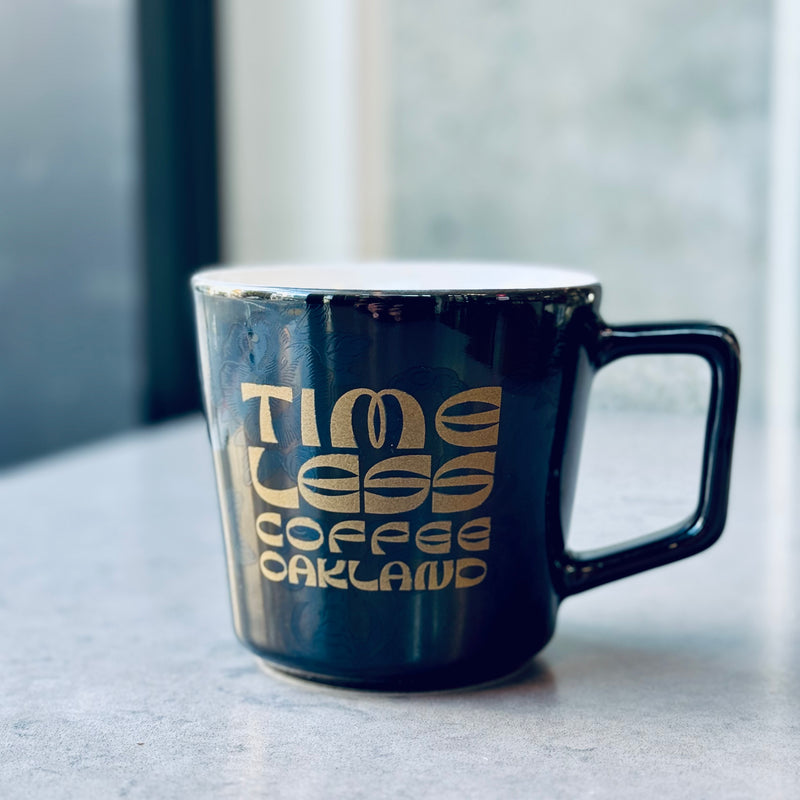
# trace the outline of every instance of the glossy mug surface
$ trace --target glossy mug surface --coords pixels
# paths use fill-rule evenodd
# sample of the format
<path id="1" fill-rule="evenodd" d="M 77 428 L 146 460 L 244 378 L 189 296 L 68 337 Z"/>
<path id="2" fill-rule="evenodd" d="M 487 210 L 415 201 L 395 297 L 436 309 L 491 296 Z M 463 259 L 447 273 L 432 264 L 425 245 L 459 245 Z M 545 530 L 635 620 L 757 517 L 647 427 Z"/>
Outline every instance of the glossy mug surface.
<path id="1" fill-rule="evenodd" d="M 428 689 L 487 681 L 515 670 L 543 648 L 553 634 L 558 606 L 567 595 L 696 553 L 713 543 L 724 527 L 739 376 L 738 347 L 728 329 L 696 322 L 609 328 L 599 316 L 600 285 L 588 274 L 530 266 L 430 263 L 325 265 L 206 269 L 193 278 L 205 403 L 219 489 L 235 629 L 240 639 L 269 664 L 304 677 L 344 685 L 393 689 Z M 695 354 L 711 365 L 711 394 L 698 506 L 694 515 L 669 530 L 588 555 L 569 551 L 566 541 L 591 377 L 604 365 L 626 354 Z"/>

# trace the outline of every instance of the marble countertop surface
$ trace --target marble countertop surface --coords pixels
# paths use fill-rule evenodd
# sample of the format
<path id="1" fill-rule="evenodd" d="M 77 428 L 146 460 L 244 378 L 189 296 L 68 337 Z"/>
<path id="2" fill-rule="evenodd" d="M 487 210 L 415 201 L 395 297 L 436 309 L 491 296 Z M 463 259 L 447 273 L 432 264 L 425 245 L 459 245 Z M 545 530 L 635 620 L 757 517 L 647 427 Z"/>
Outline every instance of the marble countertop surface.
<path id="1" fill-rule="evenodd" d="M 562 605 L 555 639 L 521 674 L 487 688 L 401 696 L 335 689 L 265 673 L 232 634 L 210 452 L 202 420 L 192 417 L 0 473 L 0 797 L 15 798 L 171 797 L 370 798 L 625 798 L 632 797 L 800 798 L 800 546 L 797 482 L 785 455 L 796 450 L 794 436 L 776 438 L 783 457 L 766 446 L 767 438 L 757 426 L 739 426 L 728 528 L 718 544 L 694 558 L 570 598 Z M 573 527 L 574 543 L 616 540 L 673 522 L 689 510 L 697 484 L 701 426 L 695 418 L 596 415 L 590 420 Z"/>

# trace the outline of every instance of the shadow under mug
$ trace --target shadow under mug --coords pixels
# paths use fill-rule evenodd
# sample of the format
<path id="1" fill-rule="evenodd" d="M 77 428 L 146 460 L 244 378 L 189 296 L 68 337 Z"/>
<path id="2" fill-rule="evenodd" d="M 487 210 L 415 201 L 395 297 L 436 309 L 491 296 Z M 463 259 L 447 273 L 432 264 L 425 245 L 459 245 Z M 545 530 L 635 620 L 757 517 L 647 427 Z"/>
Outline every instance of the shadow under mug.
<path id="1" fill-rule="evenodd" d="M 487 681 L 514 671 L 542 649 L 553 634 L 558 606 L 566 596 L 700 552 L 718 539 L 725 522 L 740 368 L 737 343 L 730 330 L 710 324 L 688 323 L 610 327 L 599 317 L 600 285 L 585 273 L 529 266 L 432 263 L 387 263 L 317 266 L 217 268 L 193 276 L 204 396 L 221 504 L 234 623 L 238 637 L 268 664 L 309 679 L 365 688 L 432 689 Z M 591 553 L 573 553 L 565 544 L 591 379 L 598 369 L 620 357 L 641 354 L 691 354 L 705 359 L 711 367 L 711 389 L 698 506 L 690 518 L 665 531 Z"/>

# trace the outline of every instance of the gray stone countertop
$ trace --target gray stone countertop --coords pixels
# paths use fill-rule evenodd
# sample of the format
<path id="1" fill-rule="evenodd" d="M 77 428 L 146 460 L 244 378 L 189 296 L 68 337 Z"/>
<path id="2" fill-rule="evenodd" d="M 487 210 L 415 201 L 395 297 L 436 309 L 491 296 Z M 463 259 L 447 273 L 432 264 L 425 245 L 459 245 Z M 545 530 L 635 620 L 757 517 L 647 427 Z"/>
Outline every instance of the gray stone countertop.
<path id="1" fill-rule="evenodd" d="M 795 478 L 770 458 L 760 429 L 739 425 L 729 525 L 720 542 L 700 556 L 567 599 L 553 641 L 521 674 L 487 688 L 401 696 L 336 689 L 264 673 L 232 634 L 210 452 L 202 421 L 194 417 L 54 457 L 0 474 L 0 796 L 4 798 L 208 797 L 489 798 L 566 797 L 796 798 L 800 796 L 800 561 Z M 590 420 L 573 529 L 577 542 L 623 538 L 677 519 L 687 510 L 696 485 L 700 428 L 695 419 L 595 415 Z"/>

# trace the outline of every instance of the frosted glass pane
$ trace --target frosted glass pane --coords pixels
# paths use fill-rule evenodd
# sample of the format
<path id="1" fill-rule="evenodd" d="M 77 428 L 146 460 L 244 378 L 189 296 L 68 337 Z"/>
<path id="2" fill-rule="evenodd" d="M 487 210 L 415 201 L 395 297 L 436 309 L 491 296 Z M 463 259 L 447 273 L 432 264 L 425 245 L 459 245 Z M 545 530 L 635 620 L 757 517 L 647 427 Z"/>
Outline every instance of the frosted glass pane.
<path id="1" fill-rule="evenodd" d="M 708 318 L 733 327 L 742 342 L 744 363 L 743 407 L 751 412 L 760 409 L 763 300 L 770 8 L 768 3 L 740 0 L 705 5 L 688 0 L 646 0 L 490 3 L 409 0 L 391 5 L 390 25 L 391 159 L 393 255 L 403 257 L 503 258 L 561 264 L 595 272 L 604 284 L 603 313 L 610 322 Z"/>
<path id="2" fill-rule="evenodd" d="M 139 420 L 139 357 L 137 324 L 140 300 L 135 261 L 135 98 L 133 48 L 134 21 L 132 0 L 103 0 L 64 2 L 0 0 L 0 311 L 0 465 L 126 428 Z"/>

